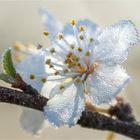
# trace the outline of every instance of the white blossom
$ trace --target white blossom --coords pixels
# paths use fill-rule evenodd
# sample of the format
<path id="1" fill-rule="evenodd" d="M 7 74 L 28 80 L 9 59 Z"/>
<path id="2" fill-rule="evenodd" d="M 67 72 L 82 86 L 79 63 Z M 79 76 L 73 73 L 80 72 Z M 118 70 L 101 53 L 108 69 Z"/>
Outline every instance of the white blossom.
<path id="1" fill-rule="evenodd" d="M 107 28 L 102 29 L 96 24 L 88 19 L 82 20 L 77 21 L 73 20 L 65 25 L 63 29 L 61 24 L 46 10 L 42 10 L 41 12 L 46 29 L 47 30 L 44 34 L 50 38 L 51 42 L 51 47 L 41 48 L 37 53 L 33 54 L 26 59 L 24 61 L 17 65 L 17 69 L 20 74 L 25 81 L 30 84 L 45 96 L 50 98 L 45 107 L 44 108 L 44 114 L 45 118 L 52 124 L 58 127 L 65 126 L 63 125 L 71 126 L 75 125 L 80 117 L 82 112 L 85 108 L 85 96 L 89 96 L 94 105 L 98 105 L 108 103 L 113 100 L 124 87 L 128 82 L 130 78 L 122 67 L 121 65 L 127 58 L 130 48 L 137 44 L 138 40 L 138 34 L 134 24 L 129 20 L 123 20 Z"/>

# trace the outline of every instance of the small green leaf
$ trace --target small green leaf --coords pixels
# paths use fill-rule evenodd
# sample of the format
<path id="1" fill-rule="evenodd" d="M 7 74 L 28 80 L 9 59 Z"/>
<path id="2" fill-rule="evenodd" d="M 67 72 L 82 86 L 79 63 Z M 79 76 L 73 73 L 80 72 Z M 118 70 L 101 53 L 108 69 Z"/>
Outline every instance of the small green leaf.
<path id="1" fill-rule="evenodd" d="M 15 83 L 15 79 L 12 77 L 3 73 L 0 73 L 0 80 L 2 80 L 6 82 L 11 84 Z"/>
<path id="2" fill-rule="evenodd" d="M 6 50 L 3 56 L 3 65 L 4 73 L 14 78 L 16 77 L 16 71 L 13 64 L 11 53 L 11 49 L 10 48 Z"/>

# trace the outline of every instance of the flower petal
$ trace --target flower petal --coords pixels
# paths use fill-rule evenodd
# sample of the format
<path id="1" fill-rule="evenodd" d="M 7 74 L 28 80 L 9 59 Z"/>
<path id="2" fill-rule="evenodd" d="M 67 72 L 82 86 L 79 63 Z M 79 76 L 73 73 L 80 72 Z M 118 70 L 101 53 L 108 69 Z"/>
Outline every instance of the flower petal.
<path id="1" fill-rule="evenodd" d="M 57 95 L 50 99 L 44 108 L 44 113 L 45 117 L 49 122 L 57 127 L 60 127 L 66 125 L 71 126 L 75 125 L 80 117 L 81 114 L 85 107 L 85 98 L 83 92 L 84 94 L 84 86 L 81 84 L 76 85 L 73 83 L 72 83 L 65 89 L 60 94 L 60 90 L 59 90 Z"/>
<path id="2" fill-rule="evenodd" d="M 36 77 L 34 78 L 36 79 L 31 80 L 30 77 L 31 74 L 35 75 L 33 76 L 42 75 L 46 75 L 45 65 L 44 63 L 45 59 L 45 55 L 40 53 L 41 54 L 35 54 L 31 55 L 25 59 L 25 60 L 20 63 L 17 64 L 16 67 L 17 72 L 20 74 L 24 81 L 32 86 L 37 90 L 39 91 L 37 92 L 40 92 L 43 85 L 43 81 L 42 83 L 41 78 L 40 79 Z"/>
<path id="3" fill-rule="evenodd" d="M 39 111 L 34 110 L 30 109 L 24 109 L 21 115 L 20 121 L 21 125 L 23 128 L 24 129 L 29 132 L 33 134 L 40 134 L 45 127 L 45 120 L 43 115 L 44 114 Z"/>
<path id="4" fill-rule="evenodd" d="M 60 22 L 54 17 L 54 15 L 45 8 L 44 8 L 40 10 L 40 12 L 42 19 L 43 23 L 45 26 L 46 30 L 50 33 L 49 36 L 51 38 L 52 38 L 57 35 L 58 32 L 61 32 L 62 28 L 62 26 Z"/>
<path id="5" fill-rule="evenodd" d="M 57 87 L 59 83 L 60 85 L 60 82 L 56 80 L 54 81 L 47 81 L 43 86 L 41 91 L 41 95 L 45 96 L 47 98 L 52 98 L 53 96 L 51 92 L 54 87 L 56 87 L 57 84 Z M 58 94 L 56 93 L 58 92 L 54 93 L 54 94 Z"/>
<path id="6" fill-rule="evenodd" d="M 98 37 L 95 43 L 94 55 L 96 60 L 97 61 L 108 64 L 109 65 L 119 64 L 126 60 L 128 53 L 128 48 L 129 48 L 135 45 L 138 41 L 138 33 L 136 29 L 134 24 L 129 20 L 123 20 L 105 29 Z"/>
<path id="7" fill-rule="evenodd" d="M 95 72 L 89 77 L 88 81 L 87 86 L 89 90 L 89 95 L 93 102 L 94 103 L 98 105 L 98 104 L 107 103 L 117 96 L 117 95 L 124 87 L 128 82 L 130 77 L 125 73 L 124 68 L 123 70 L 120 66 L 112 67 L 105 67 L 105 65 L 102 69 L 97 72 Z"/>

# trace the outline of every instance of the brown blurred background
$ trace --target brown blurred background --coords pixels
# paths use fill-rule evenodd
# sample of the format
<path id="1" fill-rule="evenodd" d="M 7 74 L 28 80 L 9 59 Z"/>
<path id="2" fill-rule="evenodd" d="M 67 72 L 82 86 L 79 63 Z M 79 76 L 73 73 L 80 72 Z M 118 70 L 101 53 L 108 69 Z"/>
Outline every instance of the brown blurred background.
<path id="1" fill-rule="evenodd" d="M 132 1 L 126 0 L 84 0 L 48 0 L 44 1 L 40 0 L 22 0 L 24 1 L 16 0 L 15 1 L 9 0 L 0 0 L 0 55 L 4 49 L 14 44 L 15 41 L 20 41 L 26 44 L 31 42 L 35 44 L 37 43 L 46 44 L 46 39 L 42 34 L 43 28 L 38 12 L 39 8 L 46 7 L 50 10 L 64 23 L 72 19 L 84 18 L 88 18 L 98 23 L 103 27 L 107 26 L 116 22 L 122 19 L 129 19 L 133 21 L 136 25 L 140 32 L 140 0 L 130 0 Z M 35 137 L 29 134 L 22 130 L 19 123 L 19 118 L 23 108 L 15 105 L 4 104 L 0 103 L 0 140 L 6 140 L 10 139 L 19 140 L 34 140 L 32 139 L 45 140 L 57 139 L 64 140 L 66 139 L 71 140 L 105 140 L 107 132 L 103 132 L 94 130 L 85 129 L 78 126 L 71 128 L 67 128 L 55 129 L 49 126 L 39 137 Z M 140 85 L 139 87 L 140 79 L 140 45 L 132 50 L 129 56 L 128 61 L 124 65 L 128 72 L 131 76 L 132 80 L 127 87 L 123 93 L 126 99 L 130 102 L 133 107 L 138 120 L 140 120 Z M 117 135 L 115 139 L 118 140 L 129 140 L 129 138 Z M 2 81 L 1 84 L 5 84 Z"/>

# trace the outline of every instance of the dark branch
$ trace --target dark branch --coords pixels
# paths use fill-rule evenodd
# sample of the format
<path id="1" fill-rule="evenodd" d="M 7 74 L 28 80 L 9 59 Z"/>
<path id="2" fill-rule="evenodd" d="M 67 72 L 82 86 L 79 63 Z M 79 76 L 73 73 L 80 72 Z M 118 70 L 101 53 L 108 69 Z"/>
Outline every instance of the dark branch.
<path id="1" fill-rule="evenodd" d="M 80 126 L 88 128 L 92 128 L 96 129 L 113 131 L 120 134 L 136 139 L 140 139 L 140 125 L 137 123 L 123 121 L 109 117 L 106 116 L 95 112 L 91 112 L 86 110 L 82 113 L 82 115 L 78 123 Z M 0 87 L 0 102 L 4 102 L 14 104 L 23 106 L 31 108 L 38 110 L 43 111 L 43 108 L 46 104 L 48 100 L 44 97 L 38 94 L 27 94 L 24 92 L 7 88 L 3 87 Z"/>

